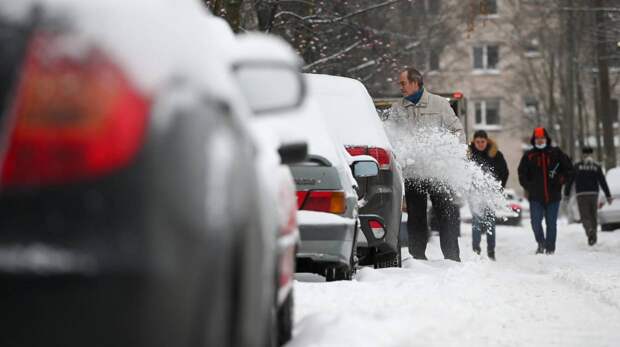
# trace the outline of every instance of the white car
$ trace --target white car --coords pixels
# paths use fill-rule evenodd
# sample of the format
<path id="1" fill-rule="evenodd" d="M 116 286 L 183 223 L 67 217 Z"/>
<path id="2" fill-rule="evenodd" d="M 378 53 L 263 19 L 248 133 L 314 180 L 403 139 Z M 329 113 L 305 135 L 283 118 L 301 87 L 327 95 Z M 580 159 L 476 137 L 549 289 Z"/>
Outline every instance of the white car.
<path id="1" fill-rule="evenodd" d="M 603 206 L 598 212 L 598 219 L 602 231 L 611 231 L 620 228 L 620 168 L 614 168 L 607 171 L 606 178 L 613 200 L 612 204 Z"/>
<path id="2" fill-rule="evenodd" d="M 265 323 L 270 326 L 269 331 L 275 335 L 268 338 L 280 345 L 285 344 L 292 336 L 293 289 L 295 266 L 295 254 L 299 241 L 299 234 L 296 217 L 297 210 L 295 190 L 295 185 L 288 164 L 303 160 L 307 154 L 305 144 L 283 145 L 281 135 L 272 123 L 281 123 L 298 113 L 305 96 L 305 84 L 300 71 L 301 62 L 295 53 L 284 41 L 268 35 L 254 34 L 235 36 L 229 26 L 219 18 L 207 16 L 211 29 L 203 34 L 206 39 L 216 45 L 218 55 L 223 62 L 222 70 L 226 71 L 238 87 L 240 101 L 246 101 L 251 115 L 245 121 L 257 143 L 254 157 L 258 171 L 258 188 L 262 200 L 258 214 L 261 218 L 257 222 L 265 232 L 261 235 L 264 243 L 271 245 L 273 251 L 262 254 L 267 264 L 258 275 L 263 279 L 264 290 L 272 301 L 272 310 L 276 313 L 269 322 L 254 322 L 258 324 Z"/>

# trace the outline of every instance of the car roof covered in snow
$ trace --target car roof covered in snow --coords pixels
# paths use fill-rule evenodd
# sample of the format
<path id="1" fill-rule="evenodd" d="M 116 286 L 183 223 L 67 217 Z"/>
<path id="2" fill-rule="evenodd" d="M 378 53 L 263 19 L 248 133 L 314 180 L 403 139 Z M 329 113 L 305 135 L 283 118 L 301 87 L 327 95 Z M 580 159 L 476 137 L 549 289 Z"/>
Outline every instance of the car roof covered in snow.
<path id="1" fill-rule="evenodd" d="M 309 91 L 316 99 L 324 115 L 332 136 L 343 145 L 368 145 L 391 149 L 390 143 L 376 111 L 371 97 L 362 83 L 354 79 L 327 75 L 313 74 L 305 74 L 309 87 Z"/>
<path id="2" fill-rule="evenodd" d="M 231 40 L 222 39 L 210 41 L 210 38 L 235 37 L 225 21 L 210 14 L 204 5 L 197 1 L 190 0 L 21 0 L 19 1 L 0 1 L 0 16 L 12 22 L 18 23 L 28 21 L 35 8 L 44 15 L 47 20 L 59 21 L 61 28 L 68 27 L 72 34 L 70 39 L 63 41 L 63 45 L 58 48 L 74 54 L 87 51 L 88 45 L 94 45 L 101 49 L 118 63 L 137 86 L 148 92 L 155 92 L 160 88 L 170 82 L 171 78 L 184 80 L 198 86 L 205 87 L 213 94 L 226 98 L 235 94 L 234 85 L 224 82 L 226 71 L 221 66 L 221 59 L 218 54 Z M 205 40 L 196 40 L 201 36 Z"/>

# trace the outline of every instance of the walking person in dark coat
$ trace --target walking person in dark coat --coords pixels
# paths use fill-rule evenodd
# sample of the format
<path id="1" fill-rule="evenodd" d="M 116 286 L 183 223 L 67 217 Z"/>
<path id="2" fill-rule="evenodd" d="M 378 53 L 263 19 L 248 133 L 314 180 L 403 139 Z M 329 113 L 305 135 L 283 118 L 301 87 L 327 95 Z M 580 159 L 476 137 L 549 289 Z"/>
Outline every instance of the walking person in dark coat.
<path id="1" fill-rule="evenodd" d="M 566 184 L 564 192 L 567 197 L 570 195 L 571 188 L 573 183 L 575 184 L 575 191 L 581 220 L 588 239 L 588 245 L 593 246 L 597 241 L 597 230 L 598 226 L 597 215 L 599 187 L 603 190 L 609 204 L 611 204 L 613 200 L 604 175 L 600 166 L 594 160 L 592 156 L 593 150 L 590 146 L 582 148 L 583 160 L 575 164 L 575 173 L 573 178 Z"/>
<path id="2" fill-rule="evenodd" d="M 505 188 L 509 173 L 508 167 L 503 155 L 494 141 L 488 137 L 488 134 L 483 130 L 479 130 L 474 133 L 474 137 L 469 146 L 469 155 L 470 159 L 480 165 L 482 169 L 490 174 Z M 487 254 L 490 260 L 495 260 L 495 251 L 496 233 L 495 228 L 496 220 L 495 211 L 487 207 L 480 211 L 476 211 L 472 210 L 472 246 L 475 253 L 480 254 L 481 235 L 485 233 L 487 241 Z"/>
<path id="3" fill-rule="evenodd" d="M 536 128 L 531 138 L 532 149 L 527 151 L 523 156 L 518 168 L 519 181 L 529 197 L 531 223 L 538 246 L 536 253 L 554 254 L 556 248 L 557 228 L 557 219 L 562 193 L 562 185 L 570 179 L 573 171 L 571 160 L 559 148 L 551 146 L 551 140 L 545 128 Z M 546 237 L 543 230 L 542 221 L 544 217 L 546 224 Z"/>

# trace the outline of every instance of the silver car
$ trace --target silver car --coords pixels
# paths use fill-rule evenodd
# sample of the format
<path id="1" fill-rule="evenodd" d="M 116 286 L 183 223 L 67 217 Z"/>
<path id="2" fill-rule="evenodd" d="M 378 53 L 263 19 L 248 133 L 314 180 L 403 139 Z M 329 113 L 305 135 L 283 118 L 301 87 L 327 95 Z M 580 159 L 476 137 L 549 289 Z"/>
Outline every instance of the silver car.
<path id="1" fill-rule="evenodd" d="M 298 222 L 301 239 L 300 247 L 297 253 L 297 271 L 324 275 L 327 281 L 351 279 L 357 262 L 356 251 L 358 230 L 362 228 L 359 216 L 357 185 L 354 173 L 359 177 L 377 176 L 379 166 L 371 156 L 350 157 L 341 146 L 336 146 L 330 138 L 315 105 L 311 106 L 307 115 L 298 119 L 298 128 L 304 130 L 308 137 L 308 160 L 302 163 L 290 166 L 296 184 L 298 201 Z M 364 217 L 362 221 L 366 232 L 371 231 L 371 227 L 378 229 L 383 228 L 383 223 L 380 218 Z"/>

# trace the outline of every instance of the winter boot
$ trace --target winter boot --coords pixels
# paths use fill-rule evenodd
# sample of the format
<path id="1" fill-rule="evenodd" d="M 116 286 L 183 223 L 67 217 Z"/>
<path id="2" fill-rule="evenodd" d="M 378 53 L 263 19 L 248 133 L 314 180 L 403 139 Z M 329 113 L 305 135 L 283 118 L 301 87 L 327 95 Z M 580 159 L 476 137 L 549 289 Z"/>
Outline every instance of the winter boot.
<path id="1" fill-rule="evenodd" d="M 554 254 L 554 250 L 546 250 L 546 255 L 553 255 Z"/>
<path id="2" fill-rule="evenodd" d="M 545 250 L 544 244 L 542 243 L 538 243 L 538 247 L 536 251 L 536 254 L 544 254 Z"/>
<path id="3" fill-rule="evenodd" d="M 480 255 L 481 253 L 481 249 L 479 248 L 473 248 L 474 253 L 477 253 L 475 254 Z"/>
<path id="4" fill-rule="evenodd" d="M 591 246 L 595 245 L 597 241 L 595 237 L 590 236 L 589 238 L 588 236 L 588 245 Z"/>
<path id="5" fill-rule="evenodd" d="M 488 258 L 493 261 L 495 261 L 495 259 L 496 261 L 495 254 L 494 250 L 489 250 L 487 254 L 488 254 Z"/>

